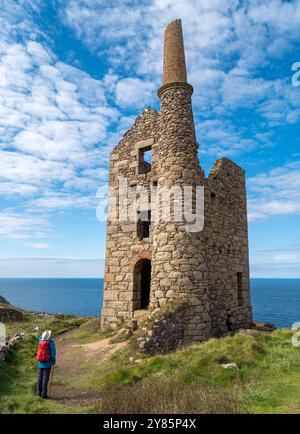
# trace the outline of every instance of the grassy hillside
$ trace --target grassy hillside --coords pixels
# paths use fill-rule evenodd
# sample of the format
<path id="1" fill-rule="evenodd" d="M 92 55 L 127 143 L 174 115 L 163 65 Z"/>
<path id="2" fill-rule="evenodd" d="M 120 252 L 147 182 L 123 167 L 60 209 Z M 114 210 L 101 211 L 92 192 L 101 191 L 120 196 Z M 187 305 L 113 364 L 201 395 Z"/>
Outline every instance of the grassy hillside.
<path id="1" fill-rule="evenodd" d="M 16 333 L 21 331 L 26 333 L 26 337 L 22 340 L 18 342 L 17 346 L 9 355 L 8 359 L 4 362 L 0 363 L 0 413 L 29 413 L 76 412 L 78 409 L 67 409 L 51 401 L 47 402 L 43 401 L 35 396 L 36 384 L 36 366 L 35 357 L 39 334 L 33 330 L 38 326 L 40 330 L 51 329 L 56 337 L 60 334 L 78 327 L 87 320 L 59 315 L 39 315 L 28 313 L 24 313 L 24 320 L 16 322 L 6 322 L 8 338 L 12 336 Z"/>
<path id="2" fill-rule="evenodd" d="M 206 413 L 300 413 L 300 349 L 292 347 L 291 340 L 292 332 L 288 330 L 278 330 L 270 334 L 254 330 L 241 332 L 232 337 L 213 339 L 201 344 L 191 346 L 175 353 L 164 356 L 147 357 L 136 352 L 133 338 L 123 342 L 115 337 L 115 331 L 99 332 L 99 321 L 57 316 L 27 318 L 23 323 L 13 323 L 9 326 L 10 332 L 21 331 L 27 332 L 26 338 L 17 345 L 7 362 L 0 364 L 0 412 L 5 413 L 23 412 L 34 413 L 48 412 L 131 413 L 171 412 Z M 45 402 L 34 396 L 36 376 L 34 356 L 38 337 L 31 333 L 36 325 L 53 330 L 58 347 L 58 367 L 55 373 L 53 392 L 53 399 Z M 225 369 L 222 364 L 235 362 L 240 369 Z"/>
<path id="3" fill-rule="evenodd" d="M 0 296 L 0 322 L 4 322 L 4 323 L 12 321 L 21 321 L 25 319 L 25 315 L 23 311 L 10 305 L 4 298 Z"/>

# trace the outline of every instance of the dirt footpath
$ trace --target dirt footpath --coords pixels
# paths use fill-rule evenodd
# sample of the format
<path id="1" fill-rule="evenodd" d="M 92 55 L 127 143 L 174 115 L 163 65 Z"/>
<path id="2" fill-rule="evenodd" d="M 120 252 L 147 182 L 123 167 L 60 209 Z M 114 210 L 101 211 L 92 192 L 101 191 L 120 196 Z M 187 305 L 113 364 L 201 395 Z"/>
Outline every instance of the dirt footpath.
<path id="1" fill-rule="evenodd" d="M 99 404 L 101 397 L 100 392 L 90 385 L 91 381 L 94 369 L 100 366 L 111 357 L 113 353 L 125 346 L 126 342 L 116 343 L 110 343 L 110 338 L 105 338 L 91 343 L 81 344 L 78 339 L 72 339 L 72 331 L 58 337 L 56 340 L 57 354 L 57 366 L 55 367 L 51 392 L 51 398 L 65 405 L 76 407 L 92 407 Z"/>

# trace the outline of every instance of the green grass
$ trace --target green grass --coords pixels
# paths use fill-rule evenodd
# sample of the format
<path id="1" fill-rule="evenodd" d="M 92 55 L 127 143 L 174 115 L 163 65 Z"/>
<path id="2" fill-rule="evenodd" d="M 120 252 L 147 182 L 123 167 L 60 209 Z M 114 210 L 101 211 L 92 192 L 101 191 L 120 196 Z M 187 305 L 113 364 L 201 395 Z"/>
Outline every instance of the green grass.
<path id="1" fill-rule="evenodd" d="M 213 339 L 201 344 L 195 345 L 165 356 L 146 357 L 136 353 L 130 345 L 114 354 L 109 360 L 99 366 L 92 361 L 86 363 L 83 370 L 83 374 L 73 383 L 73 387 L 92 387 L 96 390 L 103 391 L 103 407 L 97 407 L 94 411 L 101 411 L 105 406 L 106 399 L 109 399 L 108 406 L 117 401 L 122 411 L 121 401 L 125 402 L 127 393 L 129 398 L 137 395 L 137 400 L 142 391 L 152 397 L 157 389 L 157 383 L 163 382 L 167 391 L 169 382 L 180 393 L 180 389 L 190 386 L 190 390 L 205 390 L 205 394 L 211 397 L 212 407 L 215 411 L 215 403 L 218 403 L 220 410 L 230 410 L 224 404 L 223 400 L 228 400 L 228 396 L 237 396 L 233 410 L 248 413 L 300 413 L 300 353 L 299 348 L 294 348 L 291 343 L 292 331 L 288 330 L 278 330 L 270 334 L 252 330 L 250 334 L 241 332 L 232 337 Z M 154 396 L 152 401 L 148 399 L 149 411 L 156 410 L 160 396 Z M 221 364 L 235 362 L 240 366 L 238 370 L 223 368 Z M 209 413 L 209 408 L 203 405 L 200 396 L 198 410 L 204 409 Z M 130 356 L 140 359 L 140 363 L 136 364 L 129 363 Z M 165 404 L 161 402 L 160 411 L 166 411 Z M 84 332 L 81 327 L 81 338 L 85 341 Z M 131 412 L 136 411 L 132 403 Z M 174 402 L 178 398 L 173 396 Z"/>
<path id="2" fill-rule="evenodd" d="M 232 337 L 217 339 L 212 339 L 202 344 L 191 346 L 183 350 L 169 355 L 149 358 L 136 365 L 125 364 L 125 359 L 122 367 L 112 370 L 97 381 L 96 385 L 108 389 L 117 389 L 124 386 L 131 386 L 134 392 L 137 383 L 141 384 L 150 380 L 155 381 L 160 378 L 172 382 L 174 386 L 201 383 L 203 387 L 209 388 L 217 393 L 219 389 L 229 394 L 233 390 L 237 390 L 242 400 L 240 411 L 250 413 L 300 413 L 300 353 L 299 348 L 294 348 L 291 343 L 292 332 L 288 330 L 279 330 L 270 334 L 259 332 L 252 332 L 250 336 L 241 332 Z M 238 363 L 239 369 L 224 369 L 221 364 L 231 362 Z M 122 354 L 114 356 L 121 358 Z"/>
<path id="3" fill-rule="evenodd" d="M 30 334 L 35 325 L 40 325 L 41 329 L 51 328 L 56 335 L 69 330 L 62 342 L 81 345 L 112 336 L 112 330 L 99 331 L 99 320 L 90 320 L 67 317 L 33 317 L 29 316 L 25 322 L 10 324 L 8 328 L 11 333 L 24 330 L 28 333 L 25 339 L 19 343 L 6 362 L 0 364 L 0 412 L 17 413 L 69 413 L 73 412 L 150 413 L 174 412 L 199 413 L 300 413 L 300 348 L 292 347 L 291 340 L 293 332 L 289 330 L 278 330 L 272 333 L 266 333 L 252 330 L 248 333 L 242 331 L 231 337 L 210 340 L 201 344 L 193 345 L 174 353 L 163 356 L 148 357 L 137 353 L 134 345 L 130 344 L 116 352 L 105 361 L 99 360 L 97 352 L 89 359 L 80 356 L 80 347 L 76 348 L 79 356 L 75 358 L 79 373 L 64 380 L 66 386 L 79 393 L 83 390 L 92 390 L 99 399 L 98 403 L 93 402 L 89 407 L 78 407 L 74 408 L 51 401 L 44 402 L 34 396 L 36 377 L 36 370 L 34 358 L 38 337 Z M 221 364 L 233 362 L 238 363 L 239 369 L 224 369 Z M 129 363 L 130 356 L 139 359 L 139 363 Z"/>
<path id="4" fill-rule="evenodd" d="M 41 332 L 47 329 L 51 329 L 54 334 L 61 334 L 68 331 L 72 328 L 77 328 L 88 320 L 86 318 L 74 317 L 67 315 L 57 314 L 59 315 L 51 315 L 37 314 L 26 312 L 24 320 L 19 322 L 13 321 L 6 323 L 6 331 L 8 337 L 11 337 L 16 333 L 21 331 L 31 335 L 37 325 Z"/>
<path id="5" fill-rule="evenodd" d="M 3 303 L 0 300 L 0 322 L 4 322 L 4 323 L 12 319 L 16 320 L 17 318 L 21 320 L 24 320 L 24 314 L 22 310 L 14 307 L 9 304 Z"/>
<path id="6" fill-rule="evenodd" d="M 10 352 L 9 356 L 5 362 L 0 363 L 0 413 L 53 413 L 80 412 L 79 408 L 69 408 L 52 401 L 45 402 L 36 396 L 36 377 L 37 377 L 35 357 L 39 334 L 32 334 L 33 328 L 38 325 L 41 330 L 47 329 L 51 329 L 56 336 L 82 324 L 85 320 L 78 318 L 51 315 L 47 316 L 40 315 L 34 316 L 28 313 L 25 321 L 16 323 L 12 322 L 7 324 L 7 330 L 9 337 L 19 331 L 25 331 L 26 335 L 24 339 L 18 342 L 16 348 Z"/>
<path id="7" fill-rule="evenodd" d="M 79 344 L 85 344 L 92 343 L 99 340 L 112 336 L 113 330 L 109 329 L 100 330 L 100 319 L 93 318 L 84 322 L 70 334 L 64 338 L 65 342 L 69 342 L 76 341 L 81 343 Z"/>

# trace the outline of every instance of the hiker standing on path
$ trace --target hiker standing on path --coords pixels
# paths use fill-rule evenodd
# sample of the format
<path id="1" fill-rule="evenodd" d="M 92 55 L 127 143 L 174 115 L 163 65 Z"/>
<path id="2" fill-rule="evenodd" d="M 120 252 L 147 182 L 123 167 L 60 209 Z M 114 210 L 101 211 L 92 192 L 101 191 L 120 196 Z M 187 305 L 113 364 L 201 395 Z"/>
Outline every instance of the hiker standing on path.
<path id="1" fill-rule="evenodd" d="M 54 341 L 51 337 L 51 330 L 46 330 L 39 339 L 39 344 L 36 358 L 38 362 L 38 373 L 37 394 L 44 399 L 48 399 L 48 393 L 47 389 L 50 376 L 51 370 L 55 364 L 56 360 L 56 349 Z"/>

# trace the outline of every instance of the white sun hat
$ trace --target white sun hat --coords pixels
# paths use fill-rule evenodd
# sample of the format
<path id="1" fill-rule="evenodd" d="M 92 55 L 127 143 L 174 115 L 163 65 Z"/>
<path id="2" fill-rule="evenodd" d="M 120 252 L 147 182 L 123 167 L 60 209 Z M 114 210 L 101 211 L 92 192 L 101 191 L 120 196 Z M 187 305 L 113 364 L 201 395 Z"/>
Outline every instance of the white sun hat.
<path id="1" fill-rule="evenodd" d="M 45 330 L 47 331 L 43 332 L 42 336 L 42 340 L 49 340 L 51 336 L 51 332 L 52 334 L 51 330 Z"/>

